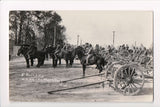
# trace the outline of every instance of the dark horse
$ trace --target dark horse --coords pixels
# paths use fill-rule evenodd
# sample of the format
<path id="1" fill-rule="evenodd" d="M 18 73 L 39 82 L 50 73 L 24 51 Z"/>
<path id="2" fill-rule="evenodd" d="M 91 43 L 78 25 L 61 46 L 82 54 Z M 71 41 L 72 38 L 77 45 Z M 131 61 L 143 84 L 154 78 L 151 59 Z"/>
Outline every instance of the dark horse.
<path id="1" fill-rule="evenodd" d="M 28 69 L 30 67 L 29 62 L 30 59 L 31 61 L 31 66 L 33 66 L 33 59 L 37 58 L 38 60 L 37 68 L 38 67 L 39 67 L 44 64 L 45 56 L 45 52 L 41 51 L 37 51 L 37 49 L 32 55 L 31 54 L 29 59 L 27 53 L 30 49 L 30 47 L 29 49 L 30 45 L 22 45 L 18 51 L 17 55 L 19 56 L 21 53 L 23 55 L 26 61 L 27 67 Z"/>
<path id="2" fill-rule="evenodd" d="M 59 62 L 59 66 L 61 64 L 61 60 L 62 56 L 60 51 L 59 53 L 55 55 L 56 47 L 50 46 L 51 47 L 47 47 L 46 50 L 47 54 L 49 54 L 51 56 L 52 60 L 52 66 L 55 67 L 57 66 L 58 60 Z"/>
<path id="3" fill-rule="evenodd" d="M 86 59 L 87 55 L 85 55 L 85 51 L 83 47 L 79 46 L 75 49 L 77 56 L 78 54 L 78 58 L 80 59 L 83 69 L 83 76 L 85 76 L 85 74 L 86 66 L 91 65 L 95 65 L 93 64 L 97 65 L 97 67 L 99 71 L 100 74 L 102 72 L 105 61 L 104 58 L 95 54 L 93 54 L 91 58 L 88 60 L 88 64 L 86 64 Z"/>
<path id="4" fill-rule="evenodd" d="M 62 48 L 62 53 L 63 57 L 66 62 L 66 67 L 72 66 L 74 62 L 74 59 L 76 55 L 75 53 L 75 49 L 74 48 L 70 48 L 72 49 L 64 50 Z"/>
<path id="5" fill-rule="evenodd" d="M 62 49 L 61 49 L 59 53 L 55 54 L 56 48 L 56 47 L 51 46 L 46 48 L 46 52 L 49 53 L 52 59 L 52 66 L 55 67 L 57 66 L 58 60 L 59 62 L 59 66 L 61 64 L 61 60 L 63 57 L 66 62 L 66 67 L 70 66 L 68 65 L 72 66 L 74 60 L 75 54 L 75 53 L 74 49 L 70 51 L 71 50 L 66 51 Z"/>

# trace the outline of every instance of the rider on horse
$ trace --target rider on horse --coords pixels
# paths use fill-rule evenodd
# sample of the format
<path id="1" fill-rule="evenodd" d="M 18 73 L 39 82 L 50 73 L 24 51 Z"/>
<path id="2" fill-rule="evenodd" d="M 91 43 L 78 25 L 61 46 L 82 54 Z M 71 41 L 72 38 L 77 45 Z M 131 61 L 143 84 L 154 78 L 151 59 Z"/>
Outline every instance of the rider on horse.
<path id="1" fill-rule="evenodd" d="M 65 51 L 67 51 L 68 44 L 65 44 L 62 49 Z"/>
<path id="2" fill-rule="evenodd" d="M 72 49 L 71 45 L 67 44 L 66 43 L 63 47 L 63 49 L 65 52 L 72 51 Z"/>

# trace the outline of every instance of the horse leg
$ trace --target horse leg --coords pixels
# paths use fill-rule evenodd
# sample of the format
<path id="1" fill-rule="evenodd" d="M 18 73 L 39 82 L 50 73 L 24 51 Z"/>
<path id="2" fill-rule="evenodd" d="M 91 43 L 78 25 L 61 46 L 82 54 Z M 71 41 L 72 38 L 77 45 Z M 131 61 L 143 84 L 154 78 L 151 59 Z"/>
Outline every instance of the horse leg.
<path id="1" fill-rule="evenodd" d="M 38 67 L 39 68 L 41 64 L 41 59 L 38 58 L 38 63 L 36 67 Z"/>
<path id="2" fill-rule="evenodd" d="M 55 66 L 57 66 L 58 60 L 57 58 L 55 61 Z"/>
<path id="3" fill-rule="evenodd" d="M 44 63 L 45 58 L 44 60 L 44 58 L 40 58 L 39 63 L 39 67 L 43 65 Z"/>
<path id="4" fill-rule="evenodd" d="M 43 66 L 44 64 L 45 58 L 44 56 L 42 63 Z"/>
<path id="5" fill-rule="evenodd" d="M 102 67 L 99 63 L 97 66 L 99 70 L 99 73 L 103 72 L 102 71 Z"/>
<path id="6" fill-rule="evenodd" d="M 29 63 L 29 59 L 25 58 L 26 60 L 27 68 L 31 67 L 30 66 Z"/>
<path id="7" fill-rule="evenodd" d="M 85 77 L 85 73 L 86 65 L 83 65 L 83 77 Z"/>
<path id="8" fill-rule="evenodd" d="M 72 66 L 72 60 L 70 60 L 70 66 Z"/>
<path id="9" fill-rule="evenodd" d="M 59 65 L 61 65 L 61 58 L 59 58 Z"/>
<path id="10" fill-rule="evenodd" d="M 40 65 L 41 67 L 44 63 L 44 60 L 42 59 L 41 58 Z"/>
<path id="11" fill-rule="evenodd" d="M 53 67 L 55 68 L 57 65 L 58 60 L 57 59 L 53 59 Z"/>
<path id="12" fill-rule="evenodd" d="M 52 58 L 52 67 L 55 67 L 54 62 L 54 58 Z"/>
<path id="13" fill-rule="evenodd" d="M 98 65 L 96 65 L 96 69 L 98 69 Z"/>
<path id="14" fill-rule="evenodd" d="M 68 67 L 68 59 L 66 59 L 66 67 Z"/>
<path id="15" fill-rule="evenodd" d="M 45 58 L 45 54 L 43 57 L 42 55 L 41 64 L 42 65 L 44 65 Z"/>
<path id="16" fill-rule="evenodd" d="M 31 58 L 31 66 L 33 66 L 33 58 Z"/>
<path id="17" fill-rule="evenodd" d="M 70 61 L 70 65 L 71 67 L 73 63 L 73 59 L 71 59 Z"/>

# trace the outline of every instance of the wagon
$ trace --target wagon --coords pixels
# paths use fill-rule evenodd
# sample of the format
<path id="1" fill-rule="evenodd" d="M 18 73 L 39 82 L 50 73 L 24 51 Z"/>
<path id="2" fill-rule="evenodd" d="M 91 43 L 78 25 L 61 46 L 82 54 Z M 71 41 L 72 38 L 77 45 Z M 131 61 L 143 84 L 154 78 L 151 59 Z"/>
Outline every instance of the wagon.
<path id="1" fill-rule="evenodd" d="M 152 58 L 148 58 L 151 60 L 146 60 L 147 62 L 143 64 L 142 63 L 142 59 L 146 59 L 149 57 L 147 56 L 142 56 L 144 57 L 139 56 L 137 57 L 139 58 L 135 59 L 128 53 L 129 54 L 125 54 L 119 55 L 121 54 L 116 54 L 112 55 L 112 59 L 111 57 L 110 60 L 106 69 L 105 76 L 106 79 L 110 82 L 109 85 L 110 86 L 114 88 L 115 90 L 124 95 L 130 95 L 128 96 L 136 95 L 141 91 L 144 85 L 145 78 L 153 78 L 153 65 L 152 61 L 153 62 Z M 151 62 L 152 64 L 150 64 Z M 144 63 L 144 60 L 143 61 Z"/>

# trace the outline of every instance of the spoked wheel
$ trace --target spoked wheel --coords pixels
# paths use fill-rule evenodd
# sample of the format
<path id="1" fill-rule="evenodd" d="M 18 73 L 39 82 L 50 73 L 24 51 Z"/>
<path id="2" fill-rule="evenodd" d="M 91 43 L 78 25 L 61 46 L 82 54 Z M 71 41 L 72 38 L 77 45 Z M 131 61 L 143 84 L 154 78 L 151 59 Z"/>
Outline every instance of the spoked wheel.
<path id="1" fill-rule="evenodd" d="M 130 64 L 132 65 L 127 65 L 123 66 L 115 72 L 114 79 L 114 86 L 116 90 L 124 95 L 132 96 L 138 94 L 141 90 L 144 84 L 144 76 L 142 71 L 138 65 Z"/>

